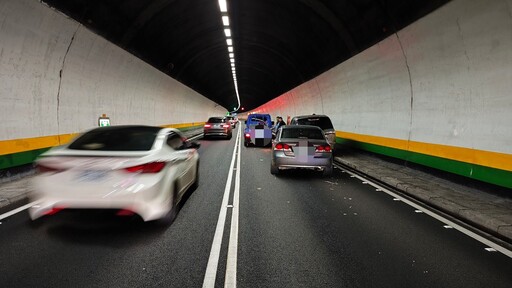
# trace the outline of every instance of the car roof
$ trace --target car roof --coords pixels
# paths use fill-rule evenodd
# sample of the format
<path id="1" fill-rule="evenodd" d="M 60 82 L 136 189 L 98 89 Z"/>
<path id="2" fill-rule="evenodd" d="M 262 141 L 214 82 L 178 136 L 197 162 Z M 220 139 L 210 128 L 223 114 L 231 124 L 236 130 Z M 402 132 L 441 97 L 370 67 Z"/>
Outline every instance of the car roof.
<path id="1" fill-rule="evenodd" d="M 82 133 L 79 135 L 91 132 L 100 131 L 118 131 L 122 130 L 131 131 L 135 130 L 144 131 L 153 131 L 157 134 L 162 135 L 164 135 L 170 132 L 174 132 L 180 135 L 183 133 L 179 130 L 179 129 L 167 127 L 154 126 L 146 125 L 111 125 L 113 126 L 108 126 L 98 127 L 88 130 L 87 130 Z"/>
<path id="2" fill-rule="evenodd" d="M 280 127 L 282 128 L 280 129 L 308 129 L 306 128 L 313 129 L 317 129 L 323 131 L 320 127 L 312 125 L 285 125 Z"/>
<path id="3" fill-rule="evenodd" d="M 141 130 L 151 130 L 158 131 L 166 128 L 157 126 L 141 125 L 111 125 L 113 126 L 108 126 L 98 127 L 88 130 L 89 131 L 99 130 L 104 131 L 128 130 L 132 130 L 136 129 Z"/>
<path id="4" fill-rule="evenodd" d="M 305 115 L 295 116 L 292 118 L 304 118 L 319 117 L 325 117 L 330 118 L 326 115 L 320 114 L 312 114 L 308 115 Z"/>

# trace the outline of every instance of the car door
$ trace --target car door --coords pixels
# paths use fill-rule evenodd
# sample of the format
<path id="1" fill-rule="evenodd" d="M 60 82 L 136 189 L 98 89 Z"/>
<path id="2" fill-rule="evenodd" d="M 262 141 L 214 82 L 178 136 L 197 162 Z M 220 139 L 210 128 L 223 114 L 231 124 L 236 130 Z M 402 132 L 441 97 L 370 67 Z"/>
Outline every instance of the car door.
<path id="1" fill-rule="evenodd" d="M 179 196 L 179 198 L 192 183 L 195 177 L 193 168 L 194 164 L 193 157 L 193 151 L 189 149 L 186 149 L 185 143 L 182 136 L 174 132 L 168 134 L 166 143 L 175 151 L 176 159 L 175 163 L 177 171 L 176 173 Z"/>

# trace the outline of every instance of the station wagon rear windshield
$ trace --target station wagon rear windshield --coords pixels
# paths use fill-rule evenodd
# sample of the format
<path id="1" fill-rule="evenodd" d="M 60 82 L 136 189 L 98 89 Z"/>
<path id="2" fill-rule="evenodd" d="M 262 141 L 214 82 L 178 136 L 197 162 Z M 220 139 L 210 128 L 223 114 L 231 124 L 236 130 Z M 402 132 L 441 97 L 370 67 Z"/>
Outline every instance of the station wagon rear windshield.
<path id="1" fill-rule="evenodd" d="M 298 128 L 287 127 L 287 128 L 282 130 L 281 138 L 293 138 L 312 139 L 325 139 L 324 135 L 320 129 L 310 128 Z"/>
<path id="2" fill-rule="evenodd" d="M 225 123 L 225 122 L 224 118 L 220 118 L 216 117 L 215 118 L 211 117 L 213 118 L 209 118 L 208 123 Z"/>
<path id="3" fill-rule="evenodd" d="M 297 124 L 302 125 L 311 125 L 319 127 L 322 129 L 333 129 L 333 127 L 332 123 L 328 117 L 308 117 L 310 118 L 305 118 L 297 119 Z"/>
<path id="4" fill-rule="evenodd" d="M 126 128 L 103 127 L 85 133 L 68 146 L 68 149 L 79 150 L 108 151 L 149 151 L 152 147 L 155 140 L 156 136 L 161 128 L 157 127 L 124 127 Z"/>

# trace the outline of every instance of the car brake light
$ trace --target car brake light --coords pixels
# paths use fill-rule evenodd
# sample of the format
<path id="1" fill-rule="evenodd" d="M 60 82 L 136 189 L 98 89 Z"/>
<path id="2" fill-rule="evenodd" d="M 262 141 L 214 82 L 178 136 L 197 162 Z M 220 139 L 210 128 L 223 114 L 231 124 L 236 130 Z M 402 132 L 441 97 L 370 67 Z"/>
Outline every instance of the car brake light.
<path id="1" fill-rule="evenodd" d="M 315 147 L 315 152 L 332 152 L 330 145 L 319 145 Z"/>
<path id="2" fill-rule="evenodd" d="M 118 216 L 132 216 L 136 214 L 132 211 L 127 209 L 120 209 L 122 210 L 118 210 L 116 214 Z"/>
<path id="3" fill-rule="evenodd" d="M 225 124 L 224 123 L 223 128 L 228 128 L 231 126 L 227 124 Z"/>
<path id="4" fill-rule="evenodd" d="M 205 124 L 204 126 L 205 128 L 209 128 L 212 126 L 209 124 Z"/>
<path id="5" fill-rule="evenodd" d="M 55 172 L 60 172 L 63 170 L 55 168 L 39 164 L 37 164 L 36 167 L 36 171 L 39 173 L 45 173 L 52 172 L 57 173 Z"/>
<path id="6" fill-rule="evenodd" d="M 291 145 L 290 147 L 288 144 L 282 143 L 277 143 L 274 148 L 274 150 L 285 151 L 292 151 Z"/>
<path id="7" fill-rule="evenodd" d="M 55 207 L 45 212 L 44 215 L 53 215 L 65 209 L 61 207 Z"/>
<path id="8" fill-rule="evenodd" d="M 152 163 L 148 163 L 131 167 L 125 168 L 124 170 L 131 173 L 157 173 L 159 172 L 165 167 L 166 163 L 164 162 L 150 162 Z"/>

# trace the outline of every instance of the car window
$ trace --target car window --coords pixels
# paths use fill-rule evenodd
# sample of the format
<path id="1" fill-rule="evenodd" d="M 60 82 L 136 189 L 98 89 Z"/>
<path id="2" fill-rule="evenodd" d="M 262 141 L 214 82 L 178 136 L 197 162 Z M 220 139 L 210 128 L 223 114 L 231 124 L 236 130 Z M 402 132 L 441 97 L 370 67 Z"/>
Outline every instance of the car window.
<path id="1" fill-rule="evenodd" d="M 325 139 L 324 135 L 323 135 L 321 130 L 313 128 L 286 128 L 286 130 L 283 126 L 281 133 L 281 138 L 293 138 L 314 139 Z"/>
<path id="2" fill-rule="evenodd" d="M 311 117 L 307 118 L 302 118 L 296 119 L 296 123 L 293 124 L 304 125 L 311 125 L 319 127 L 322 129 L 333 129 L 333 126 L 331 121 L 330 118 L 326 117 Z"/>
<path id="3" fill-rule="evenodd" d="M 211 117 L 213 118 L 209 118 L 208 123 L 225 123 L 225 119 L 223 118 L 217 118 Z"/>
<path id="4" fill-rule="evenodd" d="M 147 127 L 115 129 L 103 128 L 97 129 L 87 132 L 82 135 L 69 145 L 68 149 L 81 150 L 110 151 L 147 151 L 151 149 L 155 140 L 157 134 L 160 128 L 156 127 Z"/>
<path id="5" fill-rule="evenodd" d="M 252 117 L 250 121 L 251 123 L 252 124 L 266 124 L 267 119 L 265 118 L 267 117 L 253 117 L 253 119 Z"/>

